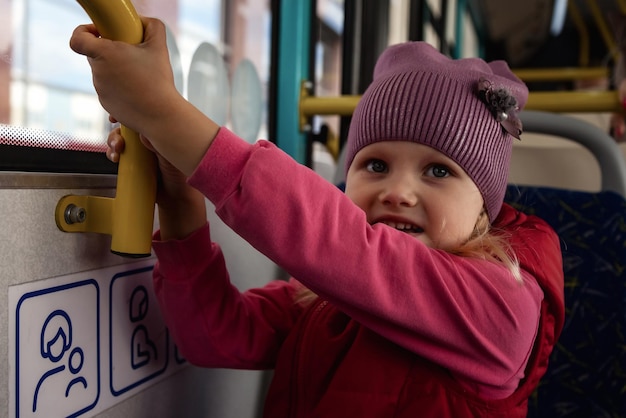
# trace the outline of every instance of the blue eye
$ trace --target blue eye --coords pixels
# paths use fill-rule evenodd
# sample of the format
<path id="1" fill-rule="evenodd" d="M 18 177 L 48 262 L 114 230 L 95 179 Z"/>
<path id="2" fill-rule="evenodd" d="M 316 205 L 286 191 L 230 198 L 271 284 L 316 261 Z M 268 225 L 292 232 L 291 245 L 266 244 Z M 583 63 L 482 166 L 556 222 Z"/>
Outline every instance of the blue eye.
<path id="1" fill-rule="evenodd" d="M 377 159 L 373 159 L 367 162 L 366 169 L 369 171 L 377 173 L 381 173 L 387 171 L 387 165 L 384 161 Z"/>
<path id="2" fill-rule="evenodd" d="M 443 178 L 447 177 L 451 174 L 450 170 L 446 166 L 440 165 L 433 165 L 428 168 L 428 169 L 426 173 L 428 176 L 439 178 Z"/>

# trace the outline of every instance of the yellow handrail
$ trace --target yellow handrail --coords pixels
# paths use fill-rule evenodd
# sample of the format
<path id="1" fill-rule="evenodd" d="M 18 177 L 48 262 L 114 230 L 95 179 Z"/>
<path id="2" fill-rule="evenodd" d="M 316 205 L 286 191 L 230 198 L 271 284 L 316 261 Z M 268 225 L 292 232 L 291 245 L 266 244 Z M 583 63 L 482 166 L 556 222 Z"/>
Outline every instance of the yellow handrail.
<path id="1" fill-rule="evenodd" d="M 151 238 L 153 230 L 156 193 L 156 160 L 153 154 L 142 145 L 136 132 L 122 126 L 122 135 L 125 140 L 125 148 L 120 157 L 115 198 L 71 195 L 61 198 L 57 204 L 55 218 L 58 228 L 65 232 L 92 232 L 112 235 L 111 252 L 126 257 L 143 257 L 151 255 Z M 143 27 L 140 19 L 130 0 L 77 0 L 92 20 L 101 36 L 105 38 L 134 44 L 141 43 L 143 36 Z"/>
<path id="2" fill-rule="evenodd" d="M 613 56 L 614 59 L 616 59 L 618 54 L 614 38 L 611 30 L 608 26 L 605 20 L 603 13 L 600 9 L 597 0 L 587 0 L 587 4 L 590 10 L 596 24 L 598 31 L 599 31 L 607 49 Z"/>
<path id="3" fill-rule="evenodd" d="M 569 113 L 590 112 L 620 112 L 624 111 L 619 101 L 617 91 L 566 91 L 562 92 L 530 92 L 525 109 L 530 110 L 538 110 Z M 361 96 L 359 95 L 347 95 L 331 97 L 316 97 L 309 94 L 307 89 L 302 87 L 299 106 L 300 112 L 300 128 L 304 131 L 308 118 L 317 115 L 328 115 L 351 116 Z"/>
<path id="4" fill-rule="evenodd" d="M 623 112 L 624 110 L 619 102 L 618 93 L 612 89 L 607 91 L 582 91 L 530 92 L 528 101 L 524 109 L 531 110 L 537 110 L 568 113 L 586 113 L 609 112 Z"/>
<path id="5" fill-rule="evenodd" d="M 524 68 L 512 69 L 513 73 L 522 80 L 526 82 L 559 81 L 564 81 L 606 79 L 609 75 L 609 70 L 605 67 L 579 67 L 575 68 L 571 67 L 560 67 L 558 68 Z"/>

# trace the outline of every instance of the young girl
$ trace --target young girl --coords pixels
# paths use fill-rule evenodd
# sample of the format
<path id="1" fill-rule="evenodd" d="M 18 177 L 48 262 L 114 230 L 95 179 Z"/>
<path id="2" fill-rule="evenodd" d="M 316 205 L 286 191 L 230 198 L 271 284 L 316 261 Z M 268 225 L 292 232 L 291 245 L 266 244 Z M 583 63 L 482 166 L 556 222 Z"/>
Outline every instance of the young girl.
<path id="1" fill-rule="evenodd" d="M 89 58 L 99 99 L 112 118 L 141 133 L 159 157 L 162 179 L 158 200 L 160 227 L 152 244 L 159 261 L 154 270 L 154 284 L 167 325 L 185 358 L 199 366 L 275 370 L 263 413 L 267 417 L 526 417 L 527 399 L 539 382 L 563 323 L 563 278 L 558 237 L 542 220 L 518 212 L 503 203 L 513 138 L 522 132 L 516 114 L 526 101 L 528 91 L 502 61 L 488 64 L 479 59 L 450 60 L 425 43 L 415 42 L 389 47 L 378 60 L 373 81 L 355 110 L 347 145 L 345 194 L 265 140 L 250 145 L 210 120 L 177 93 L 169 65 L 163 25 L 157 20 L 144 18 L 145 42 L 136 46 L 100 39 L 93 25 L 79 26 L 71 38 L 71 48 Z M 242 293 L 231 285 L 219 245 L 211 241 L 203 197 L 210 199 L 225 223 L 294 277 Z M 124 144 L 117 129 L 110 134 L 108 157 L 116 162 Z"/>

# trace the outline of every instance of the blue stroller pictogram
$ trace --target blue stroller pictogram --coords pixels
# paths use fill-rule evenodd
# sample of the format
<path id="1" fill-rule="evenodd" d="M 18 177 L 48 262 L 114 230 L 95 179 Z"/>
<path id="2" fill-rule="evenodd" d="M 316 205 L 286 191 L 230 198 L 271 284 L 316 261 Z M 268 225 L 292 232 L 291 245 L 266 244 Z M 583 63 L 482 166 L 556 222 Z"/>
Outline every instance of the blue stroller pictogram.
<path id="1" fill-rule="evenodd" d="M 140 323 L 133 332 L 131 339 L 131 368 L 137 369 L 146 365 L 153 359 L 157 360 L 158 358 L 156 345 L 150 338 L 147 327 Z M 140 322 L 146 318 L 149 306 L 149 296 L 146 288 L 141 285 L 133 290 L 129 307 L 129 319 L 132 323 L 136 323 Z"/>
<path id="2" fill-rule="evenodd" d="M 164 373 L 168 366 L 169 355 L 169 341 L 167 331 L 156 302 L 156 298 L 152 285 L 152 273 L 153 265 L 117 274 L 112 278 L 110 285 L 109 306 L 109 332 L 110 336 L 109 345 L 110 367 L 109 371 L 111 395 L 119 396 L 140 386 L 152 381 Z M 113 306 L 126 307 L 123 309 L 113 309 Z"/>

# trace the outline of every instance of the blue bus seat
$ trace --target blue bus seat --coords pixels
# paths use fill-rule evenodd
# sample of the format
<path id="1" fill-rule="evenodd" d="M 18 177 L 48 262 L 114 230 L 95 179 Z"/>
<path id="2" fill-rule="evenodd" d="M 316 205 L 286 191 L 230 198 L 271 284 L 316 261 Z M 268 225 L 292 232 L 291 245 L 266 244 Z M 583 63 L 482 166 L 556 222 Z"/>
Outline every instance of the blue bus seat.
<path id="1" fill-rule="evenodd" d="M 616 192 L 606 191 L 594 193 L 548 188 L 509 185 L 505 200 L 518 210 L 541 217 L 555 229 L 561 240 L 565 280 L 566 321 L 560 338 L 552 353 L 547 371 L 529 402 L 529 417 L 536 418 L 581 417 L 626 417 L 626 200 Z"/>
<path id="2" fill-rule="evenodd" d="M 529 402 L 528 418 L 557 418 L 626 417 L 626 165 L 620 149 L 606 132 L 580 119 L 564 115 L 546 112 L 525 111 L 520 114 L 526 132 L 546 134 L 574 141 L 589 150 L 597 160 L 601 171 L 601 191 L 589 192 L 538 186 L 508 185 L 505 201 L 525 213 L 537 215 L 550 224 L 560 237 L 564 269 L 566 318 L 563 331 L 551 356 L 547 371 Z"/>

